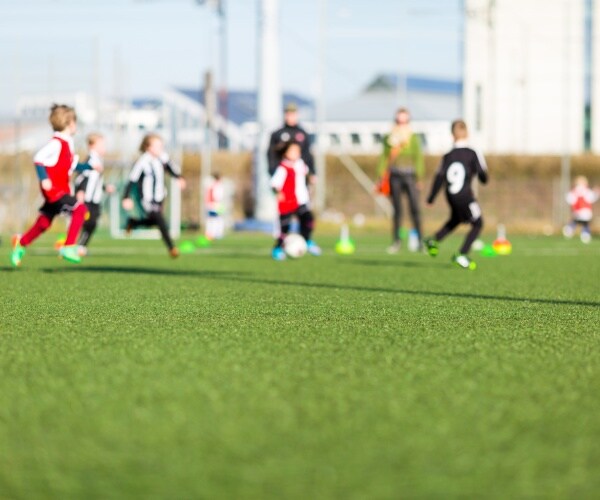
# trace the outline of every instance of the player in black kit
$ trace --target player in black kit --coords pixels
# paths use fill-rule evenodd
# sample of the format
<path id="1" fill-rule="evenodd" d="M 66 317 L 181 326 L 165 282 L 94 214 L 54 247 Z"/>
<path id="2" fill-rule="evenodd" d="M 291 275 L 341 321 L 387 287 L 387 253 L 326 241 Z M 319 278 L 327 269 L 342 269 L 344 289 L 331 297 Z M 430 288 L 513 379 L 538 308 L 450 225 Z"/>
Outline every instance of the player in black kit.
<path id="1" fill-rule="evenodd" d="M 432 237 L 426 238 L 424 242 L 430 256 L 438 256 L 438 243 L 457 227 L 460 223 L 467 223 L 471 225 L 471 229 L 465 239 L 459 253 L 453 256 L 452 261 L 461 268 L 475 270 L 476 264 L 467 255 L 473 243 L 481 232 L 483 225 L 481 209 L 474 196 L 471 186 L 472 179 L 477 176 L 480 181 L 485 184 L 488 178 L 486 163 L 482 156 L 468 146 L 466 141 L 468 136 L 467 126 L 463 120 L 456 120 L 452 125 L 452 132 L 454 139 L 454 148 L 443 157 L 432 186 L 431 192 L 427 200 L 427 205 L 432 205 L 437 194 L 445 183 L 446 197 L 451 209 L 451 217 L 440 230 Z"/>

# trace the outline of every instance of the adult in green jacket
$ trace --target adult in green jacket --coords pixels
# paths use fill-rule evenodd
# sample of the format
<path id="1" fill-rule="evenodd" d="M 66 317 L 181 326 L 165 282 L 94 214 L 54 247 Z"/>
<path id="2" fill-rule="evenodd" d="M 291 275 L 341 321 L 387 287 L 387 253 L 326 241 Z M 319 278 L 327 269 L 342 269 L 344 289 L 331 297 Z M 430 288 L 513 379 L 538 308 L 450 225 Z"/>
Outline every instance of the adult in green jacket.
<path id="1" fill-rule="evenodd" d="M 390 196 L 393 207 L 392 244 L 388 249 L 388 253 L 397 253 L 400 249 L 400 231 L 402 219 L 402 193 L 407 194 L 413 226 L 417 230 L 420 246 L 422 237 L 419 200 L 419 193 L 424 173 L 424 160 L 420 138 L 414 134 L 410 125 L 410 112 L 404 108 L 400 108 L 396 113 L 394 127 L 390 133 L 383 138 L 383 150 L 378 167 L 378 172 L 381 177 L 387 169 L 389 174 L 390 188 Z"/>

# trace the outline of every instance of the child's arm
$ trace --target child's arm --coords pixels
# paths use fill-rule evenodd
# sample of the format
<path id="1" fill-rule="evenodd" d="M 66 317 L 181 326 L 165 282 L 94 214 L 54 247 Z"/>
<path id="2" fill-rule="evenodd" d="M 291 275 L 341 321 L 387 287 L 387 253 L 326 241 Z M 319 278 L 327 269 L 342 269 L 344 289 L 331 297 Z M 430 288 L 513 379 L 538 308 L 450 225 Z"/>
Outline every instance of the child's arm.
<path id="1" fill-rule="evenodd" d="M 89 180 L 88 176 L 84 174 L 77 176 L 75 183 L 75 187 L 76 197 L 82 202 L 86 191 Z"/>
<path id="2" fill-rule="evenodd" d="M 445 176 L 445 158 L 443 158 L 440 164 L 438 169 L 432 186 L 431 191 L 427 199 L 427 204 L 432 205 L 439 191 L 443 185 Z"/>
<path id="3" fill-rule="evenodd" d="M 131 171 L 129 176 L 127 185 L 126 185 L 122 201 L 122 205 L 125 210 L 131 210 L 133 207 L 133 202 L 130 197 L 131 191 L 133 187 L 139 180 L 143 171 L 144 166 L 143 163 L 143 156 L 135 163 Z"/>
<path id="4" fill-rule="evenodd" d="M 282 190 L 287 176 L 287 172 L 285 168 L 278 166 L 275 171 L 270 181 L 270 185 L 273 191 L 277 196 L 279 200 L 283 194 Z"/>
<path id="5" fill-rule="evenodd" d="M 100 173 L 104 170 L 102 164 L 94 162 L 93 162 L 89 160 L 86 162 L 82 162 L 84 163 L 77 162 L 76 165 L 74 169 L 75 172 L 80 173 L 85 171 L 94 170 Z"/>
<path id="6" fill-rule="evenodd" d="M 178 179 L 179 183 L 180 189 L 184 190 L 186 186 L 186 182 L 185 180 L 177 169 L 173 165 L 170 161 L 169 157 L 165 152 L 160 159 L 163 164 L 163 166 L 168 173 L 174 178 Z"/>
<path id="7" fill-rule="evenodd" d="M 482 184 L 486 184 L 488 180 L 488 175 L 487 164 L 484 157 L 477 150 L 473 150 L 475 151 L 475 164 L 477 175 L 479 180 Z"/>
<path id="8" fill-rule="evenodd" d="M 47 168 L 51 168 L 55 166 L 59 157 L 61 149 L 61 143 L 57 140 L 53 139 L 48 143 L 34 155 L 34 162 L 37 175 L 41 185 L 42 190 L 47 191 L 52 188 L 52 183 L 47 174 Z"/>

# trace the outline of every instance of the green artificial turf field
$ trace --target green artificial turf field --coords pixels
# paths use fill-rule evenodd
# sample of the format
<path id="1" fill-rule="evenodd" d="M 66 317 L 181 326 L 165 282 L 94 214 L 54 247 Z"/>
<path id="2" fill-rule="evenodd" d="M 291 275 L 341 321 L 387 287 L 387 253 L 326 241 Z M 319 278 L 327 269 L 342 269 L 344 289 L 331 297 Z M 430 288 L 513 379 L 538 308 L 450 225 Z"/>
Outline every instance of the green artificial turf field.
<path id="1" fill-rule="evenodd" d="M 7 244 L 2 245 L 0 351 L 0 498 L 25 498 L 291 498 L 524 497 L 593 498 L 600 490 L 600 241 L 588 245 L 556 238 L 515 238 L 513 256 L 477 259 L 480 268 L 470 273 L 448 263 L 460 240 L 445 241 L 438 259 L 413 254 L 385 255 L 385 238 L 358 237 L 356 255 L 344 257 L 332 253 L 334 238 L 321 238 L 326 255 L 279 263 L 269 260 L 270 239 L 263 236 L 235 235 L 212 248 L 171 261 L 160 242 L 96 240 L 85 263 L 75 266 L 57 260 L 48 237 L 32 248 L 18 271 L 8 268 Z"/>

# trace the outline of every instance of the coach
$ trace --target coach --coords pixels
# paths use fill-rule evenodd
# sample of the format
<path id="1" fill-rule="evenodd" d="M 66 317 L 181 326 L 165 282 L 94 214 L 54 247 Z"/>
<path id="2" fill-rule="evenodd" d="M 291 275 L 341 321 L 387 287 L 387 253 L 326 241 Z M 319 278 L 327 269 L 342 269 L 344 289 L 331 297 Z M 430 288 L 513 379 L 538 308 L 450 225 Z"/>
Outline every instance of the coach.
<path id="1" fill-rule="evenodd" d="M 281 160 L 281 155 L 277 151 L 277 145 L 283 142 L 293 141 L 299 144 L 301 148 L 301 157 L 308 167 L 309 171 L 309 176 L 313 183 L 316 175 L 313 156 L 310 151 L 310 143 L 308 134 L 298 123 L 298 109 L 296 103 L 288 103 L 284 110 L 284 126 L 272 133 L 270 140 L 268 152 L 268 161 L 269 173 L 272 177 Z"/>

